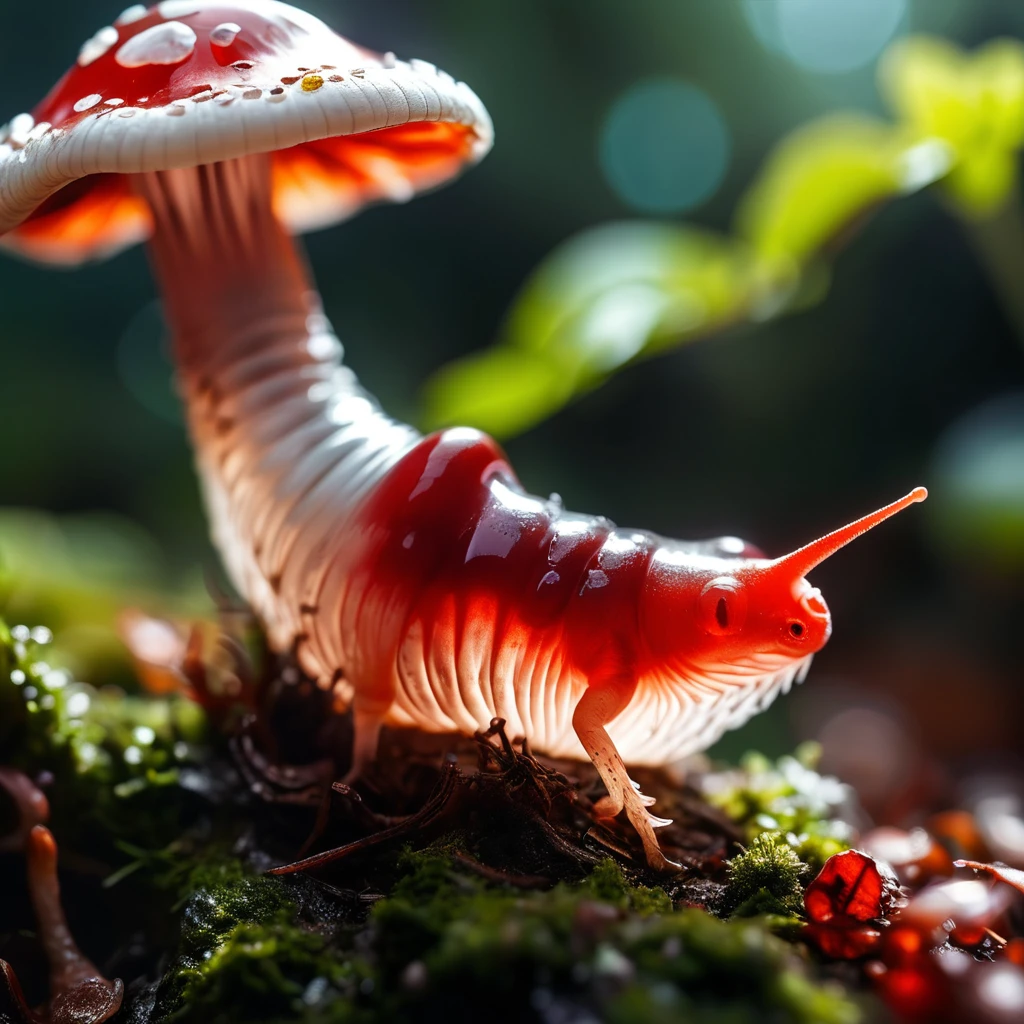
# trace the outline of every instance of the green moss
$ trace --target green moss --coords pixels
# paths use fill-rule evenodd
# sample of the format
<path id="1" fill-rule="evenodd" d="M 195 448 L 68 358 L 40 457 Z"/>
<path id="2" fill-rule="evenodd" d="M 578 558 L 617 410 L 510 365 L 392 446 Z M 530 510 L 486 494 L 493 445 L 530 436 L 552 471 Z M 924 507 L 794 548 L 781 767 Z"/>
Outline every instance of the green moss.
<path id="1" fill-rule="evenodd" d="M 630 886 L 614 863 L 604 862 L 584 883 L 528 892 L 496 887 L 459 873 L 455 862 L 435 850 L 401 857 L 402 874 L 390 895 L 376 903 L 368 919 L 313 927 L 296 886 L 250 875 L 232 862 L 194 873 L 183 888 L 196 887 L 185 908 L 178 956 L 156 992 L 152 1024 L 243 1021 L 301 1021 L 307 1024 L 353 1024 L 413 1020 L 477 1021 L 484 1015 L 499 1020 L 540 1021 L 569 1013 L 607 1021 L 721 1022 L 772 1021 L 800 1024 L 851 1024 L 861 1018 L 846 996 L 810 981 L 788 945 L 770 934 L 762 921 L 722 922 L 696 909 L 673 909 L 662 892 Z"/>
<path id="2" fill-rule="evenodd" d="M 728 882 L 724 896 L 725 907 L 737 916 L 750 916 L 756 914 L 792 915 L 801 912 L 803 901 L 802 881 L 808 876 L 808 869 L 780 832 L 765 832 L 755 837 L 748 849 L 730 861 L 728 867 Z"/>
<path id="3" fill-rule="evenodd" d="M 801 745 L 794 756 L 786 756 L 773 763 L 758 753 L 745 755 L 739 769 L 707 775 L 702 784 L 706 798 L 744 828 L 748 843 L 764 832 L 778 832 L 812 872 L 818 872 L 829 857 L 848 848 L 852 830 L 843 817 L 853 799 L 852 790 L 834 778 L 816 772 L 820 749 L 815 743 Z"/>
<path id="4" fill-rule="evenodd" d="M 298 1020 L 315 1009 L 322 1019 L 344 1020 L 350 1006 L 350 997 L 366 974 L 354 960 L 335 955 L 326 937 L 301 922 L 298 907 L 284 882 L 247 873 L 236 861 L 196 869 L 182 887 L 191 893 L 184 908 L 178 957 L 159 985 L 151 1018 L 152 1022 L 202 1022 L 206 1024 L 233 1024 L 238 1021 Z"/>
<path id="5" fill-rule="evenodd" d="M 582 885 L 582 890 L 588 892 L 593 898 L 623 909 L 631 910 L 643 916 L 655 913 L 668 913 L 673 906 L 667 894 L 661 889 L 631 884 L 627 882 L 618 864 L 609 858 L 600 863 Z"/>
<path id="6" fill-rule="evenodd" d="M 582 1007 L 600 1019 L 616 1021 L 788 1021 L 845 1022 L 860 1019 L 846 997 L 806 982 L 787 945 L 769 934 L 762 922 L 721 922 L 695 909 L 673 910 L 663 892 L 629 886 L 614 863 L 605 861 L 583 884 L 527 893 L 497 890 L 460 876 L 442 858 L 421 856 L 408 862 L 412 870 L 371 915 L 372 955 L 381 996 L 375 1007 L 384 1019 L 431 1019 L 442 1012 L 450 1020 L 474 1020 L 485 1007 L 499 1008 L 504 1019 L 539 1020 L 545 1008 Z M 802 866 L 784 841 L 776 853 L 791 886 L 784 894 L 788 902 Z M 786 987 L 778 980 L 792 972 L 800 981 Z"/>

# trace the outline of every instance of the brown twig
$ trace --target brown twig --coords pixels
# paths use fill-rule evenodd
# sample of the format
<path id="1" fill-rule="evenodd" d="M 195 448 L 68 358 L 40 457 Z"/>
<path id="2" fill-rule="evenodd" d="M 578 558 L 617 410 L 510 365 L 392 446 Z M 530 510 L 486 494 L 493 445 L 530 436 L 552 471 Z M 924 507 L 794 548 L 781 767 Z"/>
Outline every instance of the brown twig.
<path id="1" fill-rule="evenodd" d="M 404 837 L 433 823 L 445 810 L 462 775 L 457 765 L 450 762 L 445 765 L 439 786 L 423 808 L 400 823 L 394 826 L 340 847 L 311 856 L 298 861 L 269 870 L 266 874 L 278 876 L 315 869 L 388 841 Z"/>

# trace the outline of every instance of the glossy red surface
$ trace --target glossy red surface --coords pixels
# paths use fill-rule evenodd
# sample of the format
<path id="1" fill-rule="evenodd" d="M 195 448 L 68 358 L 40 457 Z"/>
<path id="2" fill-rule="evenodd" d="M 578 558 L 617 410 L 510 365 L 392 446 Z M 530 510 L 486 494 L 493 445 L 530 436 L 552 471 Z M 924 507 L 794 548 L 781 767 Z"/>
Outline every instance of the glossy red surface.
<path id="1" fill-rule="evenodd" d="M 242 84 L 266 89 L 281 85 L 281 79 L 299 77 L 307 71 L 355 69 L 363 60 L 380 58 L 344 39 L 311 15 L 283 4 L 261 0 L 232 4 L 176 3 L 157 5 L 141 18 L 128 24 L 114 24 L 118 37 L 101 56 L 82 67 L 77 61 L 32 112 L 37 122 L 46 121 L 58 128 L 69 128 L 97 109 L 75 112 L 74 105 L 85 96 L 98 95 L 101 101 L 120 99 L 125 106 L 160 107 L 195 94 Z M 173 64 L 151 63 L 136 67 L 124 67 L 117 58 L 125 42 L 172 20 L 185 26 L 197 36 L 192 52 Z M 229 46 L 212 44 L 210 33 L 222 24 L 236 24 L 241 30 Z M 160 14 L 163 7 L 171 16 Z"/>
<path id="2" fill-rule="evenodd" d="M 275 0 L 245 0 L 235 3 L 169 1 L 153 7 L 142 17 L 103 28 L 83 48 L 82 55 L 32 111 L 36 123 L 46 122 L 59 131 L 89 133 L 92 121 L 129 116 L 136 109 L 158 111 L 146 128 L 157 134 L 174 123 L 171 113 L 184 114 L 183 102 L 205 104 L 223 116 L 226 135 L 238 131 L 238 103 L 285 101 L 287 89 L 310 91 L 363 74 L 364 65 L 380 67 L 381 56 L 347 41 L 312 15 Z M 392 180 L 402 189 L 420 190 L 447 181 L 469 162 L 477 139 L 473 129 L 462 123 L 422 120 L 354 134 L 330 136 L 272 152 L 275 215 L 297 231 L 322 226 L 352 214 L 362 205 L 391 197 Z M 151 212 L 124 174 L 94 174 L 67 185 L 47 198 L 25 221 L 6 236 L 7 242 L 39 260 L 73 264 L 136 242 L 151 234 Z M 252 139 L 253 152 L 262 152 L 269 143 Z M 170 42 L 159 38 L 161 32 L 173 33 Z M 147 53 L 155 59 L 140 63 Z M 160 109 L 168 109 L 166 123 Z"/>
<path id="3" fill-rule="evenodd" d="M 621 675 L 633 682 L 642 675 L 668 668 L 681 658 L 696 675 L 723 667 L 766 659 L 774 665 L 806 657 L 824 645 L 830 631 L 828 612 L 820 595 L 796 574 L 810 559 L 809 549 L 777 561 L 750 557 L 741 542 L 682 543 L 642 531 L 617 529 L 608 519 L 565 512 L 558 502 L 525 494 L 499 445 L 478 431 L 460 428 L 427 437 L 382 480 L 362 512 L 358 533 L 364 540 L 361 569 L 380 587 L 405 591 L 412 605 L 428 587 L 478 600 L 489 610 L 496 604 L 532 629 L 563 628 L 565 655 L 593 683 Z M 847 529 L 851 538 L 871 525 L 860 521 Z M 842 545 L 845 533 L 829 535 L 829 549 Z M 897 510 L 891 506 L 870 518 L 878 521 Z"/>

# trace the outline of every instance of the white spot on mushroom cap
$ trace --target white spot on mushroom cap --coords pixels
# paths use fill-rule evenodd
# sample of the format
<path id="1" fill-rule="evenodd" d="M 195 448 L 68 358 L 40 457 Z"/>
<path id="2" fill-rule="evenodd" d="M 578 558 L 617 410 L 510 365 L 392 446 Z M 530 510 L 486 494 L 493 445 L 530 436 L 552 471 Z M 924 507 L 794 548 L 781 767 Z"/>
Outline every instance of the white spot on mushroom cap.
<path id="1" fill-rule="evenodd" d="M 179 63 L 189 57 L 194 51 L 197 40 L 196 34 L 189 26 L 177 21 L 169 21 L 149 28 L 126 41 L 118 51 L 115 58 L 119 65 L 126 68 L 136 68 L 151 65 L 171 65 Z"/>
<path id="2" fill-rule="evenodd" d="M 122 105 L 125 101 L 121 98 L 111 98 L 104 101 L 104 104 L 107 106 L 114 107 Z"/>
<path id="3" fill-rule="evenodd" d="M 76 102 L 73 106 L 74 112 L 83 112 L 93 108 L 102 100 L 102 95 L 94 93 L 83 97 Z"/>
<path id="4" fill-rule="evenodd" d="M 185 17 L 198 13 L 200 6 L 193 0 L 165 0 L 157 5 L 157 11 L 163 17 L 169 19 L 173 19 Z"/>
<path id="5" fill-rule="evenodd" d="M 115 25 L 125 25 L 133 23 L 145 17 L 148 12 L 147 7 L 143 4 L 134 4 L 123 11 L 115 21 Z"/>
<path id="6" fill-rule="evenodd" d="M 210 31 L 210 38 L 211 44 L 220 47 L 227 47 L 233 44 L 236 38 L 241 31 L 241 27 L 237 24 L 232 22 L 223 22 Z"/>
<path id="7" fill-rule="evenodd" d="M 34 119 L 31 114 L 23 113 L 13 117 L 9 124 L 9 141 L 13 148 L 20 149 L 27 143 L 29 135 L 35 125 Z"/>
<path id="8" fill-rule="evenodd" d="M 83 67 L 88 66 L 108 52 L 118 41 L 119 37 L 117 29 L 112 26 L 107 26 L 100 29 L 88 40 L 82 45 L 78 57 L 78 64 Z"/>

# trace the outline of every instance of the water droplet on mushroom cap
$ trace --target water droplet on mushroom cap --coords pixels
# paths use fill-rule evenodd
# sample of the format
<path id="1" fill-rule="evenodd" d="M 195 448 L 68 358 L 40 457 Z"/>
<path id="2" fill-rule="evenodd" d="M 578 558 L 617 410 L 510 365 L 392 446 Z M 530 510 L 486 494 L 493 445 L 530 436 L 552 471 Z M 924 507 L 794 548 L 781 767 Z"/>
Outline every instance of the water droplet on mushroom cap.
<path id="1" fill-rule="evenodd" d="M 126 41 L 118 51 L 115 58 L 118 64 L 125 68 L 137 68 L 152 65 L 171 65 L 179 63 L 193 54 L 197 40 L 196 34 L 189 26 L 177 21 L 171 21 L 148 28 Z"/>
<path id="2" fill-rule="evenodd" d="M 231 22 L 223 22 L 210 31 L 210 38 L 211 44 L 220 47 L 227 47 L 231 45 L 241 31 L 241 27 L 237 23 Z"/>
<path id="3" fill-rule="evenodd" d="M 77 112 L 84 112 L 96 106 L 101 101 L 102 97 L 97 92 L 89 95 L 85 96 L 80 99 L 73 105 L 73 109 Z"/>
<path id="4" fill-rule="evenodd" d="M 107 26 L 100 29 L 88 40 L 81 47 L 78 57 L 78 64 L 83 67 L 90 65 L 107 53 L 111 47 L 117 43 L 119 38 L 117 29 L 112 26 Z"/>

